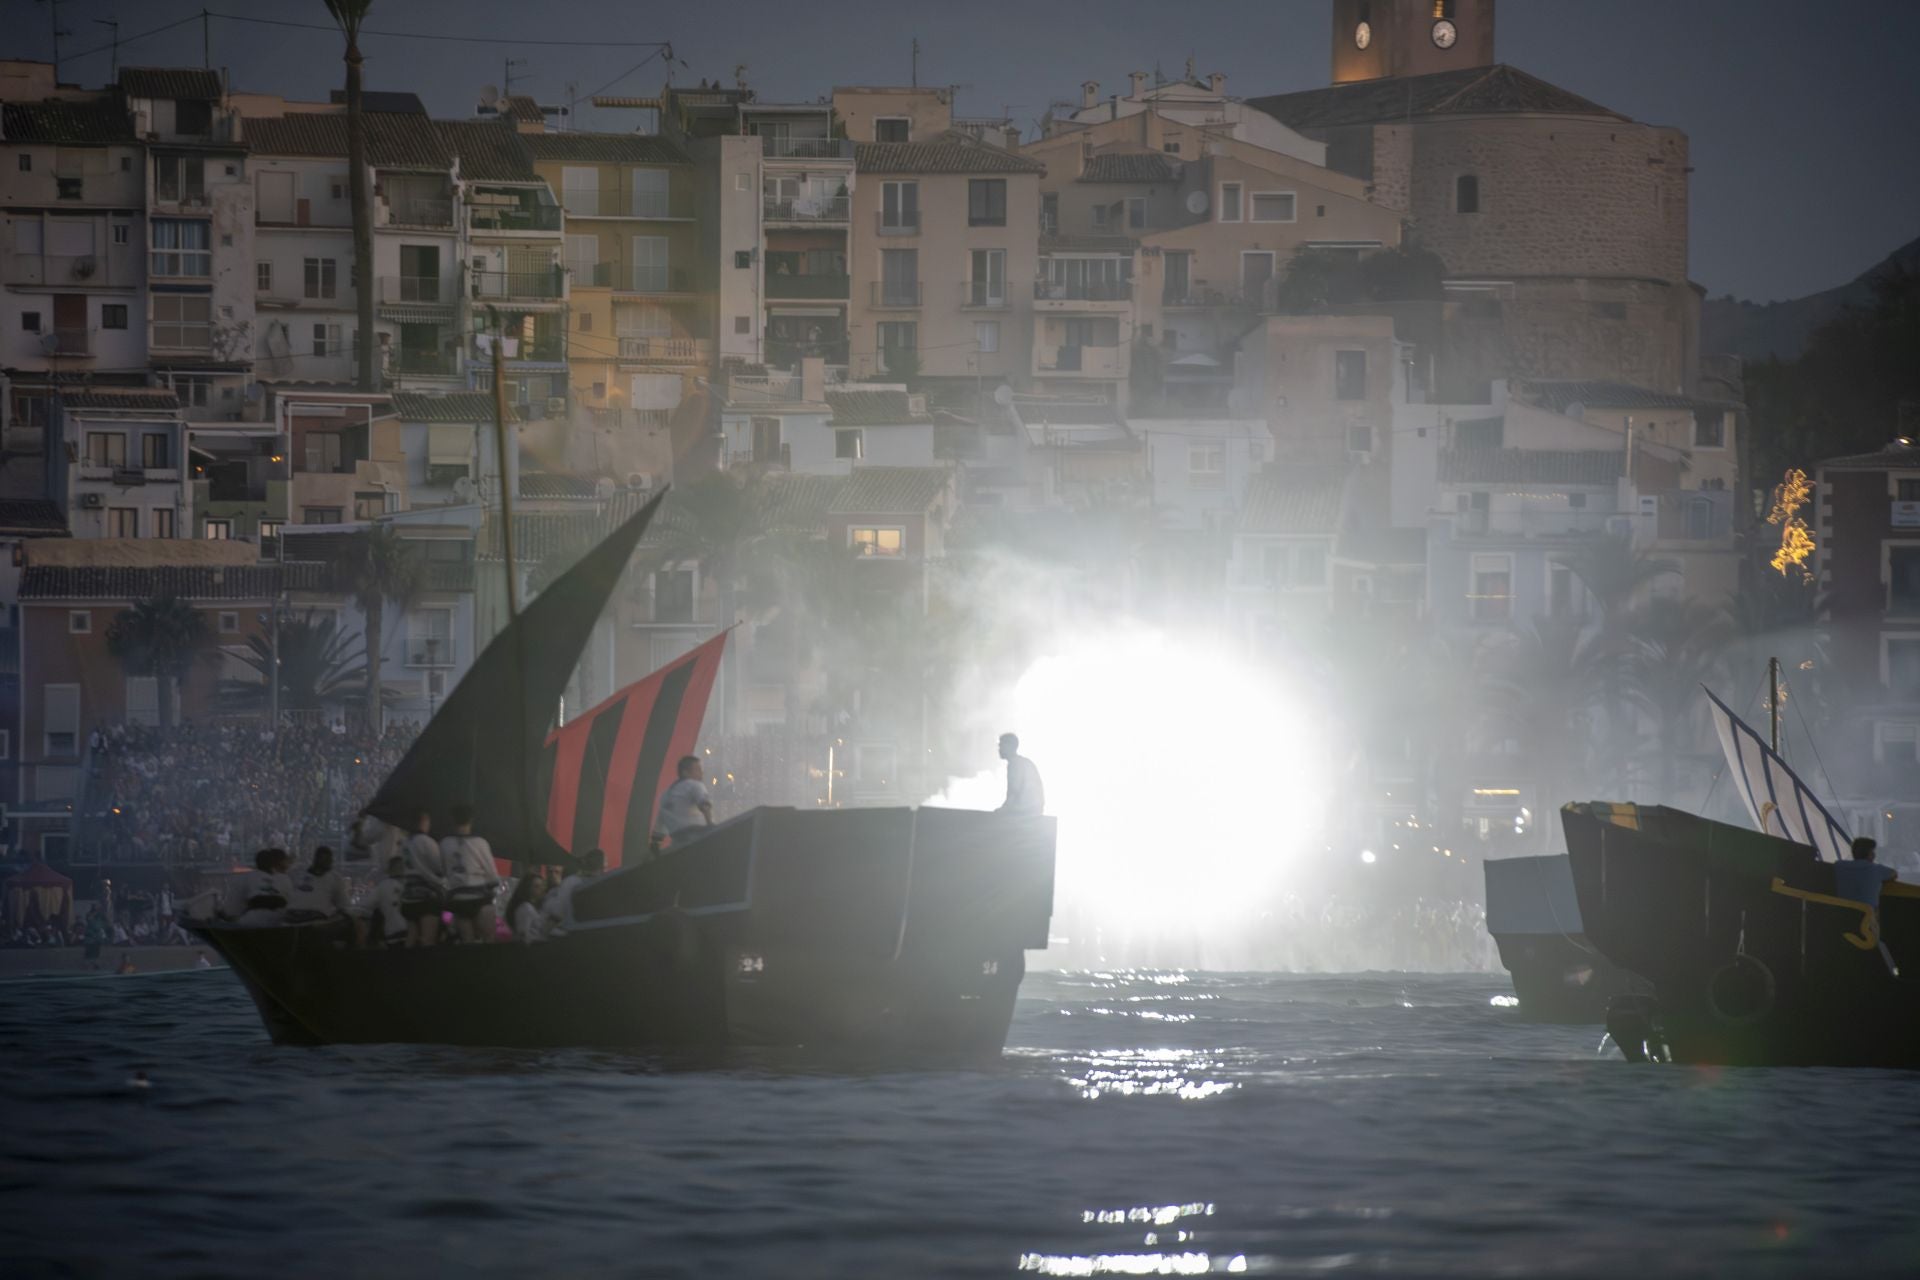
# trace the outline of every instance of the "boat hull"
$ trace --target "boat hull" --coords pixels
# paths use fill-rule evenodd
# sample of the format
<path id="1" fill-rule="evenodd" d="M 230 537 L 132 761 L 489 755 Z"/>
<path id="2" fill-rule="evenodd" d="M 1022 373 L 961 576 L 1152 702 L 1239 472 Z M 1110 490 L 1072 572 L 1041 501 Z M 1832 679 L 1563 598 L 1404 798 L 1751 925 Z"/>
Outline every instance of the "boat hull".
<path id="1" fill-rule="evenodd" d="M 947 1056 L 997 1053 L 1003 1047 L 1029 948 L 1044 947 L 1052 897 L 1052 820 L 934 810 L 798 811 L 763 808 L 670 855 L 585 885 L 575 896 L 576 927 L 562 937 L 530 945 L 490 944 L 356 951 L 314 926 L 249 929 L 211 924 L 198 930 L 244 980 L 270 1034 L 280 1044 L 425 1043 L 519 1047 L 615 1046 L 654 1047 L 797 1046 Z"/>
<path id="2" fill-rule="evenodd" d="M 1878 915 L 1882 947 L 1874 943 L 1859 907 L 1834 898 L 1833 866 L 1818 860 L 1812 848 L 1661 807 L 1570 805 L 1562 812 L 1576 892 L 1587 938 L 1614 963 L 1649 980 L 1651 998 L 1620 1002 L 1609 1022 L 1619 1040 L 1634 1040 L 1644 1028 L 1652 1054 L 1691 1064 L 1920 1067 L 1920 983 L 1898 977 L 1890 964 L 1908 956 L 1910 969 L 1920 972 L 1920 898 L 1891 885 Z M 1638 1042 L 1622 1045 L 1634 1057 Z"/>
<path id="3" fill-rule="evenodd" d="M 1566 855 L 1493 859 L 1484 864 L 1488 929 L 1513 982 L 1521 1016 L 1528 1021 L 1597 1025 L 1603 1022 L 1612 998 L 1645 991 L 1647 985 L 1603 956 L 1585 937 Z"/>

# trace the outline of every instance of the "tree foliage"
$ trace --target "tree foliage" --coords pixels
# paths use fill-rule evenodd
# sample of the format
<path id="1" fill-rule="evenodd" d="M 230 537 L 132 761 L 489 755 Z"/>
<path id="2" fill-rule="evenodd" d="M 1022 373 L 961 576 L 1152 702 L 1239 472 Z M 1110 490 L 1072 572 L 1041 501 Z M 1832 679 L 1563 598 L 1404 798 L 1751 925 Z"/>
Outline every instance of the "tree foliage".
<path id="1" fill-rule="evenodd" d="M 169 725 L 175 722 L 174 684 L 189 674 L 195 661 L 204 653 L 209 631 L 203 614 L 186 601 L 171 595 L 135 602 L 131 608 L 120 611 L 106 633 L 108 652 L 120 661 L 130 675 L 156 677 L 162 722 Z"/>
<path id="2" fill-rule="evenodd" d="M 380 726 L 381 671 L 385 606 L 391 602 L 404 611 L 416 600 L 425 583 L 424 563 L 390 526 L 374 524 L 356 533 L 339 567 L 341 587 L 353 596 L 365 616 L 366 713 L 369 726 Z"/>
<path id="3" fill-rule="evenodd" d="M 303 615 L 282 615 L 278 620 L 279 707 L 283 710 L 313 710 L 365 696 L 367 670 L 364 647 L 340 629 L 335 615 L 309 610 Z M 271 636 L 251 634 L 240 660 L 260 676 L 260 684 L 243 690 L 252 701 L 264 698 L 276 664 Z"/>

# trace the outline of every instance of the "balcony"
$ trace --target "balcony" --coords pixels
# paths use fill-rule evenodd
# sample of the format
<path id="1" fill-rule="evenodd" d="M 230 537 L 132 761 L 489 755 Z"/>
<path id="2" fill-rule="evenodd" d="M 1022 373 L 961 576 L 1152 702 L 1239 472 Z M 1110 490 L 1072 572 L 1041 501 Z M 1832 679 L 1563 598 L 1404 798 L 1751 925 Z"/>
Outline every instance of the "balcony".
<path id="1" fill-rule="evenodd" d="M 1730 540 L 1732 533 L 1732 493 L 1728 491 L 1691 490 L 1658 494 L 1654 537 L 1661 542 L 1698 543 Z"/>
<path id="2" fill-rule="evenodd" d="M 391 372 L 403 377 L 455 377 L 460 373 L 459 358 L 456 353 L 399 348 L 390 355 Z"/>
<path id="3" fill-rule="evenodd" d="M 973 280 L 962 282 L 960 288 L 960 305 L 963 309 L 976 310 L 994 310 L 1005 309 L 1009 304 L 1007 290 L 1003 282 Z"/>
<path id="4" fill-rule="evenodd" d="M 1077 345 L 1063 345 L 1052 348 L 1037 346 L 1035 350 L 1035 373 L 1043 375 L 1071 375 L 1094 379 L 1117 379 L 1126 377 L 1126 349 L 1118 346 L 1100 347 Z"/>
<path id="5" fill-rule="evenodd" d="M 619 335 L 619 358 L 622 362 L 676 364 L 704 364 L 708 362 L 711 348 L 708 342 L 695 338 L 630 335 Z"/>
<path id="6" fill-rule="evenodd" d="M 419 197 L 395 196 L 382 199 L 379 206 L 384 214 L 380 225 L 392 227 L 451 228 L 453 224 L 453 203 L 450 197 Z"/>
<path id="7" fill-rule="evenodd" d="M 693 292 L 692 275 L 689 269 L 665 264 L 630 265 L 615 263 L 600 263 L 592 265 L 592 285 L 614 288 L 614 292 L 655 295 L 687 294 Z"/>
<path id="8" fill-rule="evenodd" d="M 477 271 L 470 273 L 472 299 L 477 300 L 558 300 L 566 297 L 565 274 L 559 267 L 539 271 L 501 272 Z"/>
<path id="9" fill-rule="evenodd" d="M 658 220 L 691 220 L 682 215 L 674 215 L 668 193 L 659 191 L 604 190 L 587 188 L 568 190 L 563 193 L 563 205 L 566 215 L 573 217 L 611 217 Z"/>
<path id="10" fill-rule="evenodd" d="M 1455 540 L 1529 541 L 1579 540 L 1626 533 L 1635 517 L 1619 511 L 1525 510 L 1439 512 L 1441 518 L 1449 523 Z"/>
<path id="11" fill-rule="evenodd" d="M 792 200 L 763 199 L 763 218 L 770 223 L 845 224 L 850 220 L 850 196 L 804 197 Z"/>
<path id="12" fill-rule="evenodd" d="M 853 144 L 849 138 L 791 137 L 762 134 L 763 157 L 779 159 L 853 159 Z"/>
<path id="13" fill-rule="evenodd" d="M 83 328 L 56 328 L 51 331 L 54 341 L 52 351 L 47 353 L 57 356 L 76 356 L 83 357 L 91 355 L 89 330 Z M 46 348 L 45 333 L 36 336 L 43 352 Z"/>
<path id="14" fill-rule="evenodd" d="M 917 209 L 889 213 L 882 211 L 875 214 L 876 233 L 882 237 L 899 236 L 917 236 L 920 231 L 920 217 Z"/>
<path id="15" fill-rule="evenodd" d="M 850 276 L 843 274 L 792 274 L 770 273 L 765 278 L 765 296 L 772 299 L 810 299 L 846 301 L 850 293 Z"/>
<path id="16" fill-rule="evenodd" d="M 468 229 L 481 234 L 541 232 L 560 233 L 564 224 L 561 208 L 554 205 L 539 205 L 531 207 L 517 204 L 496 204 L 481 203 L 468 205 Z"/>
<path id="17" fill-rule="evenodd" d="M 435 306 L 452 306 L 457 297 L 456 276 L 432 276 L 400 275 L 379 277 L 377 299 L 381 305 L 412 304 Z"/>
<path id="18" fill-rule="evenodd" d="M 1131 299 L 1131 279 L 1069 281 L 1037 280 L 1034 285 L 1034 298 L 1037 303 L 1066 303 L 1097 302 L 1128 303 Z"/>
<path id="19" fill-rule="evenodd" d="M 875 309 L 914 309 L 921 306 L 921 287 L 919 281 L 896 281 L 871 281 L 870 288 L 870 305 Z"/>
<path id="20" fill-rule="evenodd" d="M 628 407 L 615 407 L 599 408 L 591 407 L 587 410 L 590 421 L 597 429 L 613 431 L 656 431 L 668 429 L 673 411 L 665 409 L 636 409 Z"/>

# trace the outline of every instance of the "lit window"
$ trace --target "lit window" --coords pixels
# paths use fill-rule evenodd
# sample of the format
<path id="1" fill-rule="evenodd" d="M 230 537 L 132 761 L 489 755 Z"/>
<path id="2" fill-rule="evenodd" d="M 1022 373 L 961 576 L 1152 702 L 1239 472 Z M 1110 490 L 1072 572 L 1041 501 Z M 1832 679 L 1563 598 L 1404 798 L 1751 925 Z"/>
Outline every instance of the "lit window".
<path id="1" fill-rule="evenodd" d="M 862 558 L 901 558 L 904 554 L 904 541 L 903 530 L 897 527 L 854 527 L 849 530 L 850 544 L 856 555 Z"/>

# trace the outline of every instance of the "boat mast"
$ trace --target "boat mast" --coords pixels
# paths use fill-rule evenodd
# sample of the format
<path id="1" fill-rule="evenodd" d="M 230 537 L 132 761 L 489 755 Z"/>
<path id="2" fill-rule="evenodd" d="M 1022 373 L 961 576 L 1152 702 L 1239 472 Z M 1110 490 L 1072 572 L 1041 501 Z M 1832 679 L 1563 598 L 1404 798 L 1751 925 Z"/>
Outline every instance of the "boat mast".
<path id="1" fill-rule="evenodd" d="M 497 463 L 499 479 L 503 546 L 506 568 L 506 589 L 510 623 L 518 616 L 518 590 L 516 578 L 508 459 L 509 455 L 506 396 L 504 382 L 503 340 L 497 308 L 489 306 L 488 311 L 492 333 L 491 356 Z"/>
<path id="2" fill-rule="evenodd" d="M 1780 703 L 1781 699 L 1780 678 L 1780 662 L 1777 656 L 1769 658 L 1768 668 L 1769 690 L 1770 740 L 1772 749 L 1777 756 L 1780 752 L 1781 747 L 1780 730 Z"/>

